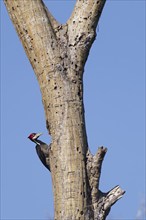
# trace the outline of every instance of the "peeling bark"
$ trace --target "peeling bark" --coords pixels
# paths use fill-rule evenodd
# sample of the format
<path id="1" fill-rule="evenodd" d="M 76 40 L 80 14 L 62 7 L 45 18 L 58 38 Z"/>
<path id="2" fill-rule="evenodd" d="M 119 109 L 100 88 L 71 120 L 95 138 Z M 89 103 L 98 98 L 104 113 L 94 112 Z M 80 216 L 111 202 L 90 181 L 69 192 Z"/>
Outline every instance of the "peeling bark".
<path id="1" fill-rule="evenodd" d="M 83 78 L 84 66 L 88 56 L 90 48 L 96 36 L 96 27 L 106 0 L 77 0 L 71 16 L 68 20 L 65 25 L 59 24 L 41 0 L 4 0 L 7 9 L 35 73 L 39 83 L 46 117 L 46 124 L 48 131 L 52 138 L 51 148 L 48 155 L 52 178 L 54 196 L 55 220 L 64 219 L 64 220 L 87 219 L 104 220 L 108 214 L 112 205 L 124 194 L 124 191 L 118 186 L 106 193 L 102 193 L 99 189 L 99 184 L 102 162 L 106 153 L 107 149 L 101 146 L 94 156 L 89 151 L 86 134 L 83 99 Z"/>

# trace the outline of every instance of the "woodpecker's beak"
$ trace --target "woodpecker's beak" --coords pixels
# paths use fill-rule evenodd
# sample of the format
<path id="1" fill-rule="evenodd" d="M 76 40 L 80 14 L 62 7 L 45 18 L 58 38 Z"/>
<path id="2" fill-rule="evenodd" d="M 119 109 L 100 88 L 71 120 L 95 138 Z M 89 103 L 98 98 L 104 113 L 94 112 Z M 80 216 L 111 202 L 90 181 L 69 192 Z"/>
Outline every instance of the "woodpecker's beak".
<path id="1" fill-rule="evenodd" d="M 41 137 L 42 133 L 38 133 L 31 139 L 36 140 L 40 135 Z"/>

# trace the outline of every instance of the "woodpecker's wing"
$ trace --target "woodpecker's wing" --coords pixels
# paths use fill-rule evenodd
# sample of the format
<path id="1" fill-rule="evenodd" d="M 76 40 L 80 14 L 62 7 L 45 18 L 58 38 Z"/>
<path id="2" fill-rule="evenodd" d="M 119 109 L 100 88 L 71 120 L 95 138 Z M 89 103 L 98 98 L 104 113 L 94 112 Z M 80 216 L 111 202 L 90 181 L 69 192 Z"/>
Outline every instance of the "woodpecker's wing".
<path id="1" fill-rule="evenodd" d="M 42 151 L 40 146 L 38 145 L 36 145 L 36 151 L 39 158 L 45 167 L 50 171 L 50 169 L 46 162 L 46 157 L 43 151 Z"/>

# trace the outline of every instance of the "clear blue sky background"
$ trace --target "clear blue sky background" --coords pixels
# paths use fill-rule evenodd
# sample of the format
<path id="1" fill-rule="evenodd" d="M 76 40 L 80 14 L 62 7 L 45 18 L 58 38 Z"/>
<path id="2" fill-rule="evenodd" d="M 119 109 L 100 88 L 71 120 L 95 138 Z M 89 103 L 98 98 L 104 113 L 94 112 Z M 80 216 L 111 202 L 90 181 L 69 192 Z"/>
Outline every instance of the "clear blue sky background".
<path id="1" fill-rule="evenodd" d="M 141 0 L 134 1 L 130 0 L 112 1 L 108 0 L 106 4 L 101 18 L 99 24 L 96 41 L 93 45 L 86 65 L 84 77 L 84 94 L 86 121 L 89 145 L 92 153 L 96 152 L 98 146 L 104 145 L 109 149 L 104 161 L 100 185 L 101 191 L 107 191 L 118 184 L 127 191 L 123 198 L 116 203 L 113 207 L 110 216 L 111 219 L 123 219 L 128 220 L 139 219 L 145 219 L 143 215 L 137 210 L 142 210 L 145 193 L 145 113 L 144 105 L 145 97 L 145 1 Z M 43 132 L 42 140 L 49 142 L 45 123 L 44 112 L 38 83 L 13 26 L 9 18 L 3 2 L 1 0 L 1 113 L 1 198 L 2 204 L 1 211 L 1 220 L 41 220 L 53 218 L 53 200 L 51 180 L 51 176 L 43 166 L 37 157 L 34 146 L 27 138 L 28 134 L 32 132 Z M 65 23 L 71 12 L 76 1 L 60 1 L 45 1 L 47 5 L 54 15 L 60 22 Z"/>

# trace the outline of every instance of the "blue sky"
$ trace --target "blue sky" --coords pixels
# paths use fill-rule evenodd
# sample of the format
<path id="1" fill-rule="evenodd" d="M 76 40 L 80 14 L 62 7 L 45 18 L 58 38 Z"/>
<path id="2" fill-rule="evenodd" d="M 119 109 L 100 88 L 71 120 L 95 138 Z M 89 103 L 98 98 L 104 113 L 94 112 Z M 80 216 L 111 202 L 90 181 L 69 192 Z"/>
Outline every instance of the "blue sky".
<path id="1" fill-rule="evenodd" d="M 108 0 L 106 4 L 102 15 L 99 24 L 96 40 L 93 45 L 85 68 L 84 81 L 84 93 L 85 111 L 88 140 L 91 151 L 95 153 L 98 147 L 102 145 L 107 147 L 108 151 L 103 164 L 100 185 L 101 191 L 107 191 L 119 184 L 126 192 L 123 198 L 114 205 L 110 213 L 111 219 L 123 219 L 128 220 L 139 219 L 146 219 L 137 211 L 142 208 L 145 195 L 145 1 L 124 0 L 118 1 L 112 0 Z M 41 220 L 53 218 L 53 200 L 51 180 L 51 176 L 39 161 L 36 154 L 34 146 L 26 137 L 32 132 L 43 132 L 42 140 L 49 143 L 50 139 L 47 134 L 43 107 L 38 83 L 13 26 L 9 18 L 3 2 L 1 0 L 1 113 L 1 220 Z M 73 8 L 75 1 L 56 1 L 45 1 L 47 5 L 54 15 L 61 23 L 65 23 Z"/>

